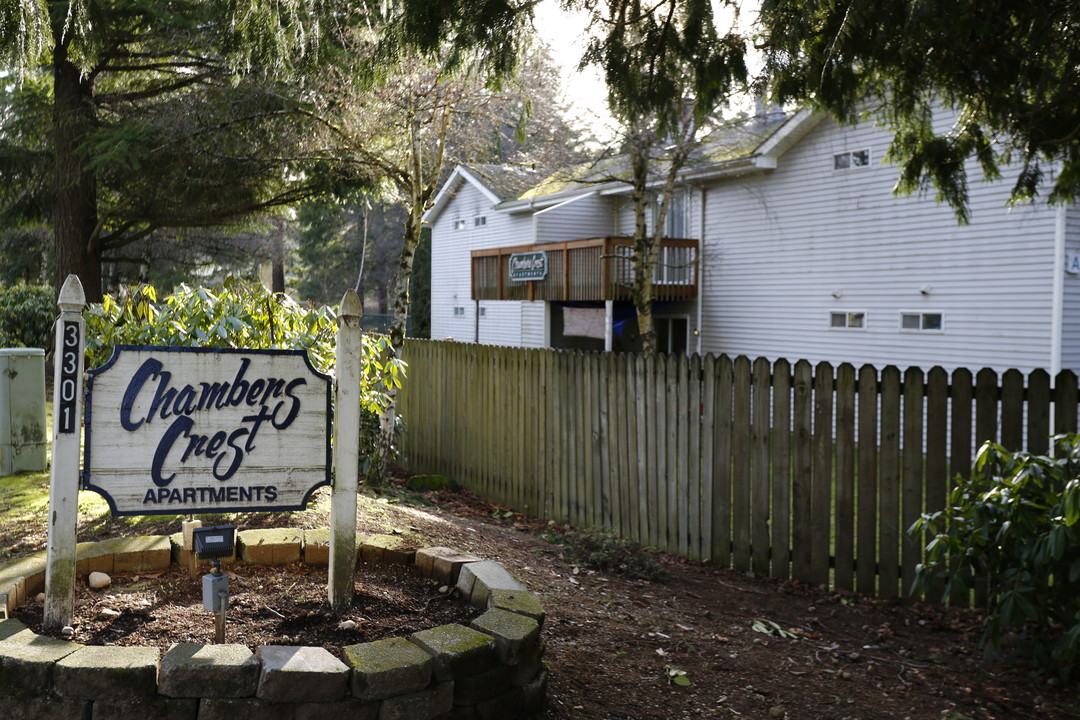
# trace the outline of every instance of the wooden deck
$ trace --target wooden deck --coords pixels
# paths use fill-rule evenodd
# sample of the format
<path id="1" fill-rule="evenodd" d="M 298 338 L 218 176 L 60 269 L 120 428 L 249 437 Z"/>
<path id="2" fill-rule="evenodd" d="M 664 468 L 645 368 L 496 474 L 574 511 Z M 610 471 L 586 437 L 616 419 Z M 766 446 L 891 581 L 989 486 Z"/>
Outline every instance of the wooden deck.
<path id="1" fill-rule="evenodd" d="M 633 239 L 625 237 L 603 237 L 553 243 L 512 246 L 472 251 L 472 300 L 515 300 L 586 301 L 629 300 L 633 278 Z M 664 239 L 661 243 L 660 256 L 654 276 L 654 300 L 665 301 L 695 298 L 698 291 L 698 241 L 694 239 Z M 512 280 L 510 274 L 510 259 L 515 253 L 546 253 L 547 276 L 533 280 Z"/>

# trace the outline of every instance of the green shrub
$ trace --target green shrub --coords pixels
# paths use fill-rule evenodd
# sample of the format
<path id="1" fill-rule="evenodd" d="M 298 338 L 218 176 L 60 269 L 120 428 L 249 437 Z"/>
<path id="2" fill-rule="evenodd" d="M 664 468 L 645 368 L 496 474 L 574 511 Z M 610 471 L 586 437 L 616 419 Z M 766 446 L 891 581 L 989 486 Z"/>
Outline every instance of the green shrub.
<path id="1" fill-rule="evenodd" d="M 321 372 L 333 375 L 336 349 L 337 316 L 333 308 L 302 305 L 285 295 L 275 295 L 261 286 L 230 277 L 220 289 L 194 288 L 183 284 L 160 302 L 154 287 L 142 286 L 126 291 L 118 298 L 106 295 L 102 303 L 92 305 L 85 310 L 87 368 L 98 367 L 107 361 L 115 345 L 153 345 L 261 349 L 305 349 L 313 366 Z M 367 455 L 374 451 L 377 438 L 378 415 L 388 402 L 387 387 L 399 387 L 404 376 L 404 364 L 399 360 L 383 363 L 381 355 L 387 343 L 385 338 L 365 335 L 362 348 L 364 369 L 360 398 L 363 409 L 361 451 Z"/>
<path id="2" fill-rule="evenodd" d="M 946 510 L 925 516 L 911 528 L 928 530 L 927 562 L 919 568 L 917 585 L 925 590 L 934 576 L 946 579 L 946 597 L 958 591 L 965 594 L 979 582 L 988 586 L 987 612 L 983 642 L 996 648 L 1006 627 L 1030 630 L 1032 659 L 1038 668 L 1066 680 L 1076 675 L 1080 649 L 1080 441 L 1079 435 L 1055 436 L 1053 456 L 1036 456 L 1021 452 L 1012 453 L 990 442 L 981 448 L 969 480 L 959 480 Z"/>
<path id="3" fill-rule="evenodd" d="M 0 347 L 6 348 L 21 347 L 43 348 L 48 352 L 52 345 L 52 333 L 54 320 L 58 312 L 54 291 L 49 286 L 20 284 L 7 287 L 0 287 Z"/>

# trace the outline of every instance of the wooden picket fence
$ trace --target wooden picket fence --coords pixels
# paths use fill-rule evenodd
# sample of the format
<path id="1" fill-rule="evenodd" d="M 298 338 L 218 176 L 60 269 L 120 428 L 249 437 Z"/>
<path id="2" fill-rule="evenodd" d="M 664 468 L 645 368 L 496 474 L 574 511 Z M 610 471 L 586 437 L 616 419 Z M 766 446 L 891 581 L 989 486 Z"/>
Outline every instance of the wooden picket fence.
<path id="1" fill-rule="evenodd" d="M 719 356 L 641 356 L 512 348 L 410 339 L 403 352 L 410 369 L 398 405 L 407 425 L 402 448 L 409 470 L 449 476 L 479 495 L 514 510 L 583 528 L 599 528 L 695 560 L 889 598 L 908 594 L 923 552 L 924 540 L 906 532 L 922 513 L 943 509 L 953 476 L 968 474 L 978 447 L 988 439 L 1010 448 L 1046 453 L 1051 434 L 1077 431 L 1077 376 L 1065 371 L 1053 379 L 1045 372 L 954 371 L 863 367 Z"/>

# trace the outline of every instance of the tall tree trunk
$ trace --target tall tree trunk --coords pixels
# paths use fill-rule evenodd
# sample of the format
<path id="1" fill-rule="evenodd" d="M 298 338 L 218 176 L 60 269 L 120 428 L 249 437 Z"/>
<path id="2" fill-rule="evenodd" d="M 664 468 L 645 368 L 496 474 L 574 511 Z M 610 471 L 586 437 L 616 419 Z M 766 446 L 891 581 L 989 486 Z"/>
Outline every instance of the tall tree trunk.
<path id="1" fill-rule="evenodd" d="M 88 302 L 99 302 L 102 298 L 101 253 L 98 243 L 97 186 L 93 173 L 85 170 L 86 160 L 80 153 L 80 146 L 96 124 L 93 103 L 93 81 L 83 75 L 68 58 L 66 41 L 58 36 L 54 53 L 54 125 L 55 181 L 54 234 L 57 290 L 69 274 L 78 274 Z"/>
<path id="2" fill-rule="evenodd" d="M 656 333 L 652 314 L 653 296 L 653 275 L 657 260 L 660 233 L 650 232 L 647 221 L 647 209 L 649 200 L 648 185 L 651 161 L 652 135 L 645 129 L 637 129 L 631 141 L 632 198 L 635 216 L 632 298 L 636 309 L 643 356 L 648 357 L 656 356 Z"/>

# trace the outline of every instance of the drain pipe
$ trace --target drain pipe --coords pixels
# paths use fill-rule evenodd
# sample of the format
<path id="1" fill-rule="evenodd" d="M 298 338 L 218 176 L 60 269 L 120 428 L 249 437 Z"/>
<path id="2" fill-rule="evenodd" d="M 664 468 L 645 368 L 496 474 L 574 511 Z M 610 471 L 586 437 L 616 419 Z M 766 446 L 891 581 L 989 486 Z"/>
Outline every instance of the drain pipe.
<path id="1" fill-rule="evenodd" d="M 1066 205 L 1057 205 L 1055 223 L 1053 272 L 1054 274 L 1052 304 L 1051 331 L 1050 366 L 1051 382 L 1055 382 L 1057 376 L 1061 370 L 1062 356 L 1064 298 L 1065 264 Z"/>

